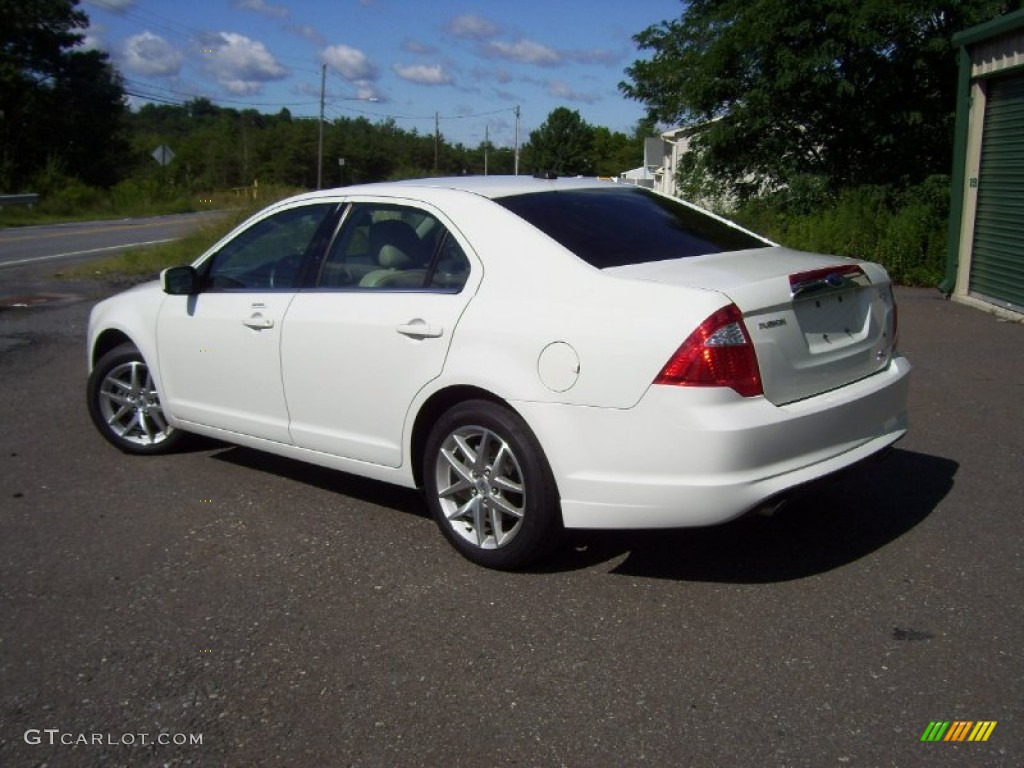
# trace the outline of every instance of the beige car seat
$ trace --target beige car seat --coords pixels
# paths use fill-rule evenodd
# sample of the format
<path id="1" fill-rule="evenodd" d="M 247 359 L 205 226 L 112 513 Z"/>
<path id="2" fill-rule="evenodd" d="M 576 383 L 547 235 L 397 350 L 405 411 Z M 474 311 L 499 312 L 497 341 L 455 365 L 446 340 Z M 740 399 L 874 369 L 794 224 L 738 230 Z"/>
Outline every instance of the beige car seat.
<path id="1" fill-rule="evenodd" d="M 374 254 L 379 268 L 372 271 L 361 278 L 358 285 L 363 288 L 413 288 L 422 286 L 425 278 L 427 264 L 430 254 L 412 226 L 398 219 L 378 222 L 371 227 L 369 235 L 370 253 Z"/>

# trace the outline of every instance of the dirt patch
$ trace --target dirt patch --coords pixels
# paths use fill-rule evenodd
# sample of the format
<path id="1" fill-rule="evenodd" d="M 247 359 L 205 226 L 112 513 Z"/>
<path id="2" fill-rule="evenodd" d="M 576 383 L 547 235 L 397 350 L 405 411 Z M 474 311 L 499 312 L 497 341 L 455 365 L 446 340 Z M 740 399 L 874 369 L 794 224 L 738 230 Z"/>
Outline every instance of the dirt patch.
<path id="1" fill-rule="evenodd" d="M 69 304 L 84 299 L 80 295 L 72 293 L 34 293 L 32 294 L 23 294 L 12 296 L 0 296 L 0 311 L 12 309 L 22 309 L 40 306 L 57 306 Z"/>

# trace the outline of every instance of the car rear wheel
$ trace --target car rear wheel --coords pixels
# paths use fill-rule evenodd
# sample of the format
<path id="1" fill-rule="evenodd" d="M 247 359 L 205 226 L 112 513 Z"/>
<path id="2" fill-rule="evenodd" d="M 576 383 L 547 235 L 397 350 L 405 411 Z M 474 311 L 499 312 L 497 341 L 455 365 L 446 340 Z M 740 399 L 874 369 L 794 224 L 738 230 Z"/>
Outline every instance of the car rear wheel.
<path id="1" fill-rule="evenodd" d="M 123 344 L 108 352 L 98 361 L 88 379 L 87 390 L 89 413 L 96 427 L 107 440 L 124 452 L 136 454 L 157 454 L 171 451 L 180 444 L 185 434 L 168 424 L 150 371 L 140 352 L 131 344 Z"/>
<path id="2" fill-rule="evenodd" d="M 441 531 L 453 546 L 468 559 L 483 566 L 507 570 L 524 568 L 545 555 L 559 542 L 562 528 L 557 491 L 552 474 L 537 439 L 519 416 L 508 409 L 487 401 L 467 401 L 452 408 L 439 419 L 428 438 L 424 460 L 424 488 L 428 504 Z"/>

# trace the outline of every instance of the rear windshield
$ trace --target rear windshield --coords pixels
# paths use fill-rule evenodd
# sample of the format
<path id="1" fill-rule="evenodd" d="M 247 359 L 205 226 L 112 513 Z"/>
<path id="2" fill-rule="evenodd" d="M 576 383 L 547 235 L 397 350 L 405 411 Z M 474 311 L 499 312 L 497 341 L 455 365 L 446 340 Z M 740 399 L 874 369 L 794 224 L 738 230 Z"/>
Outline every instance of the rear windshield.
<path id="1" fill-rule="evenodd" d="M 642 188 L 610 185 L 606 188 L 553 191 L 502 197 L 495 201 L 535 226 L 594 267 L 604 268 L 767 246 L 764 241 L 690 207 Z"/>

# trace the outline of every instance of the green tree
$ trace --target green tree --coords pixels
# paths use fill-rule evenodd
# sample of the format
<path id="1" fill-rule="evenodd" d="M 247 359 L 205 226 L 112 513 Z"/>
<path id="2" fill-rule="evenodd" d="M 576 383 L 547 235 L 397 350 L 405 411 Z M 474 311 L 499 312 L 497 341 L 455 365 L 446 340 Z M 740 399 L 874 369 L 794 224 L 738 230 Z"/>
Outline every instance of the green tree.
<path id="1" fill-rule="evenodd" d="M 593 173 L 600 176 L 616 176 L 625 171 L 639 166 L 643 161 L 643 142 L 617 131 L 614 132 L 603 126 L 593 128 L 593 136 L 591 152 Z"/>
<path id="2" fill-rule="evenodd" d="M 62 167 L 66 173 L 92 185 L 109 186 L 124 174 L 129 149 L 124 130 L 124 93 L 120 80 L 103 52 L 81 49 L 82 31 L 88 24 L 87 16 L 77 8 L 77 0 L 0 0 L 0 127 L 0 187 L 10 190 L 25 187 L 33 176 L 45 168 Z"/>
<path id="3" fill-rule="evenodd" d="M 578 111 L 558 107 L 550 112 L 544 123 L 530 134 L 528 143 L 523 149 L 522 157 L 526 168 L 536 172 L 550 171 L 562 175 L 590 175 L 595 173 L 591 154 L 594 140 L 594 129 L 582 119 Z"/>
<path id="4" fill-rule="evenodd" d="M 689 0 L 679 18 L 647 28 L 633 38 L 652 57 L 632 63 L 620 88 L 624 94 L 645 104 L 650 117 L 665 123 L 700 126 L 693 134 L 701 170 L 730 185 L 741 198 L 756 193 L 760 185 L 776 186 L 805 175 L 822 176 L 831 190 L 862 184 L 913 185 L 931 174 L 947 172 L 950 166 L 957 58 L 949 38 L 959 30 L 990 19 L 1018 3 L 995 0 Z"/>

